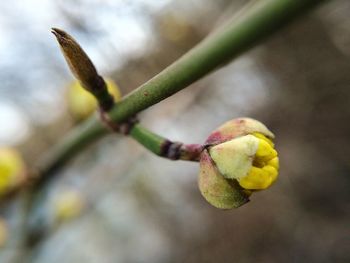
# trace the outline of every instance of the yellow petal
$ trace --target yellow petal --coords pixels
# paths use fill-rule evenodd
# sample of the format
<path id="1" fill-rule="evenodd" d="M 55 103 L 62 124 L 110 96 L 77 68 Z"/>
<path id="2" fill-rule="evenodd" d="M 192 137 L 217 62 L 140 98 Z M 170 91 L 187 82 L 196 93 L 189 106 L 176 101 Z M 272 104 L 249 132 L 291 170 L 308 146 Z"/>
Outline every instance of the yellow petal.
<path id="1" fill-rule="evenodd" d="M 253 166 L 247 176 L 239 180 L 239 184 L 245 189 L 254 190 L 260 190 L 268 188 L 277 178 L 278 176 L 278 171 L 273 166 L 269 165 L 266 166 L 262 168 L 254 167 Z"/>
<path id="2" fill-rule="evenodd" d="M 259 143 L 258 148 L 256 153 L 256 157 L 259 159 L 266 161 L 268 161 L 276 157 L 277 155 L 277 151 L 267 142 L 265 140 L 259 139 Z"/>
<path id="3" fill-rule="evenodd" d="M 267 164 L 273 167 L 278 171 L 279 169 L 279 159 L 280 158 L 276 157 L 274 158 L 270 160 L 269 160 Z"/>
<path id="4" fill-rule="evenodd" d="M 267 171 L 262 168 L 252 167 L 252 168 L 248 174 L 248 175 L 243 178 L 239 179 L 239 183 L 243 188 L 253 190 L 258 190 L 265 189 L 271 185 L 272 181 L 272 179 L 268 171 Z"/>
<path id="5" fill-rule="evenodd" d="M 276 168 L 270 165 L 266 165 L 268 166 L 263 167 L 263 170 L 267 172 L 269 175 L 271 180 L 271 184 L 276 180 L 278 176 L 278 172 Z"/>
<path id="6" fill-rule="evenodd" d="M 271 147 L 274 147 L 274 144 L 271 139 L 268 138 L 264 135 L 258 132 L 253 133 L 251 134 L 258 138 L 263 140 L 270 144 Z"/>

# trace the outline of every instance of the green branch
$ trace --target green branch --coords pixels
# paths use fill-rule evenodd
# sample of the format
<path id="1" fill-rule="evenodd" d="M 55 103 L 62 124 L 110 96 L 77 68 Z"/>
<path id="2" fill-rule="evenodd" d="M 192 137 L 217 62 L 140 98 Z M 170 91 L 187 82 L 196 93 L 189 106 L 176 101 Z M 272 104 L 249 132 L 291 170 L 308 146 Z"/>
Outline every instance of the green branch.
<path id="1" fill-rule="evenodd" d="M 92 94 L 98 102 L 99 104 L 100 121 L 112 131 L 115 132 L 130 135 L 146 148 L 159 156 L 174 160 L 183 159 L 187 160 L 198 161 L 200 154 L 204 147 L 200 145 L 194 145 L 188 146 L 178 142 L 173 142 L 154 133 L 141 126 L 137 121 L 137 119 L 132 117 L 121 123 L 115 122 L 110 116 L 109 111 L 114 107 L 115 103 L 112 95 L 108 90 L 105 80 L 99 75 L 92 61 L 76 40 L 66 32 L 57 28 L 53 28 L 52 32 L 56 37 L 67 63 L 73 74 L 81 84 L 83 88 Z"/>
<path id="2" fill-rule="evenodd" d="M 186 54 L 152 79 L 127 96 L 110 110 L 105 108 L 112 122 L 118 124 L 127 121 L 139 112 L 159 102 L 181 90 L 249 49 L 300 15 L 323 1 L 321 0 L 260 0 L 242 11 L 224 26 L 209 36 Z M 44 184 L 55 169 L 61 167 L 67 161 L 89 144 L 106 134 L 108 130 L 97 117 L 93 117 L 69 133 L 50 150 L 44 156 L 37 165 L 39 176 L 34 186 L 39 187 Z M 185 145 L 171 142 L 155 134 L 137 124 L 131 127 L 129 134 L 148 149 L 158 155 L 173 159 L 195 160 L 203 149 L 201 145 Z M 40 200 L 40 193 L 33 191 L 28 206 L 28 212 L 32 207 L 35 197 Z M 90 89 L 97 97 L 101 96 L 100 105 L 108 100 L 106 96 L 90 87 Z M 85 72 L 86 68 L 75 68 L 75 73 L 87 74 L 96 73 L 94 68 L 90 67 L 90 72 Z M 88 88 L 90 79 L 84 79 L 80 81 Z M 91 81 L 97 83 L 99 79 L 98 77 Z M 32 235 L 29 230 L 29 240 Z"/>
<path id="3" fill-rule="evenodd" d="M 110 111 L 110 116 L 114 122 L 121 123 L 137 113 L 161 101 L 177 92 L 206 75 L 206 74 L 223 65 L 243 52 L 256 45 L 262 40 L 276 31 L 298 16 L 304 13 L 313 7 L 322 2 L 322 0 L 266 0 L 258 2 L 254 5 L 235 16 L 232 20 L 219 30 L 209 36 L 186 54 L 152 79 L 127 96 Z M 44 179 L 52 171 L 60 166 L 90 143 L 106 134 L 108 131 L 99 121 L 95 116 L 85 123 L 75 129 L 59 142 L 50 152 L 46 153 L 44 157 L 38 166 L 40 172 Z"/>
<path id="4" fill-rule="evenodd" d="M 162 148 L 163 148 L 166 143 L 167 139 L 156 134 L 144 128 L 140 125 L 136 124 L 131 130 L 129 135 L 131 136 L 137 141 L 150 151 L 159 156 L 162 156 L 163 152 Z"/>
<path id="5" fill-rule="evenodd" d="M 173 160 L 179 160 L 198 161 L 201 153 L 205 146 L 198 144 L 185 144 L 178 142 L 173 142 L 152 132 L 138 124 L 135 124 L 132 128 L 129 134 L 132 137 L 146 148 L 155 154 L 161 157 L 167 158 Z"/>

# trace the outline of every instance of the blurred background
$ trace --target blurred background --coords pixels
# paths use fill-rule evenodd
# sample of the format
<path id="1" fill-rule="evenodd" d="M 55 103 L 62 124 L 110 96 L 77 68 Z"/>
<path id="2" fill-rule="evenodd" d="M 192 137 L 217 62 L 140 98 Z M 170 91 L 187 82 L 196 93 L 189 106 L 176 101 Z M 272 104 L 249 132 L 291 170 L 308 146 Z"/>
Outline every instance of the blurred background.
<path id="1" fill-rule="evenodd" d="M 7 238 L 0 249 L 0 262 L 230 262 L 350 262 L 350 194 L 349 190 L 350 148 L 350 16 L 350 2 L 346 0 L 329 1 L 228 65 L 139 115 L 145 126 L 171 139 L 191 143 L 201 143 L 215 127 L 232 118 L 246 116 L 261 119 L 276 135 L 276 146 L 280 153 L 281 167 L 279 179 L 271 189 L 253 195 L 250 203 L 236 210 L 222 211 L 211 207 L 201 196 L 197 186 L 198 164 L 186 162 L 174 162 L 156 157 L 130 139 L 117 135 L 110 135 L 95 143 L 69 163 L 48 186 L 45 197 L 27 221 L 23 207 L 23 197 L 1 206 L 0 216 L 6 223 Z M 125 95 L 156 74 L 187 51 L 239 9 L 247 1 L 209 0 L 130 0 L 91 0 L 59 1 L 15 0 L 0 2 L 0 146 L 13 146 L 20 150 L 29 166 L 76 124 L 67 109 L 67 86 L 73 80 L 50 29 L 55 26 L 66 30 L 76 38 L 90 56 L 102 75 L 114 78 Z M 29 245 L 23 244 L 24 226 L 29 225 L 41 240 Z"/>

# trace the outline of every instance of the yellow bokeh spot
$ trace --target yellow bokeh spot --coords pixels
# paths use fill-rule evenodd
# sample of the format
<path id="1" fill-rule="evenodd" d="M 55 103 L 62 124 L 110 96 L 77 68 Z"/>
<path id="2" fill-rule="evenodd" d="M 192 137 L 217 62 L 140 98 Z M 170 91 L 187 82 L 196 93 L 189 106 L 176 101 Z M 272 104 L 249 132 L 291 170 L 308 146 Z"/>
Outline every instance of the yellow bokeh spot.
<path id="1" fill-rule="evenodd" d="M 56 221 L 60 222 L 69 220 L 74 218 L 80 215 L 84 207 L 84 202 L 82 197 L 80 193 L 76 191 L 68 191 L 61 193 L 57 198 L 54 203 L 54 207 L 55 217 Z"/>
<path id="2" fill-rule="evenodd" d="M 19 153 L 14 150 L 10 148 L 0 148 L 0 195 L 5 194 L 18 184 L 24 179 L 25 167 L 24 163 Z"/>
<path id="3" fill-rule="evenodd" d="M 78 81 L 74 81 L 69 87 L 68 94 L 67 93 L 68 101 L 68 106 L 71 113 L 75 119 L 80 120 L 86 119 L 88 117 L 96 110 L 97 106 L 97 101 L 93 95 L 82 87 Z M 116 102 L 121 100 L 121 93 L 119 87 L 115 83 L 115 82 L 109 79 L 106 79 L 107 88 L 110 94 L 112 94 Z"/>

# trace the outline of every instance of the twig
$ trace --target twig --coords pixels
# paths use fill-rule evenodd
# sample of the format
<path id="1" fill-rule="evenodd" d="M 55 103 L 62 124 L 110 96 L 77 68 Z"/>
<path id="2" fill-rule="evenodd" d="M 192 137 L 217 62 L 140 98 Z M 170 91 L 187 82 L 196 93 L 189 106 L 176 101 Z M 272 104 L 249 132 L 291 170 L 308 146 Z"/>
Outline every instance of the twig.
<path id="1" fill-rule="evenodd" d="M 155 154 L 161 157 L 167 158 L 173 160 L 179 160 L 198 161 L 200 154 L 204 148 L 204 146 L 197 144 L 184 144 L 180 142 L 173 142 L 154 133 L 143 127 L 139 124 L 137 124 L 130 130 L 130 136 L 132 137 L 146 148 Z"/>
<path id="2" fill-rule="evenodd" d="M 95 97 L 100 104 L 100 117 L 102 122 L 112 131 L 124 134 L 129 134 L 148 149 L 159 156 L 174 160 L 182 159 L 185 160 L 199 161 L 199 156 L 203 148 L 201 145 L 185 145 L 179 142 L 173 142 L 158 135 L 141 126 L 140 124 L 135 124 L 138 122 L 136 118 L 132 117 L 122 123 L 115 122 L 109 115 L 109 111 L 114 105 L 113 97 L 108 91 L 103 78 L 98 73 L 93 63 L 84 50 L 74 38 L 66 32 L 57 28 L 53 28 L 52 31 L 57 39 L 63 54 L 73 74 L 81 83 L 83 87 Z"/>
<path id="3" fill-rule="evenodd" d="M 259 1 L 254 5 L 240 13 L 224 26 L 209 36 L 186 54 L 163 71 L 130 94 L 110 110 L 108 115 L 114 123 L 123 123 L 139 112 L 159 102 L 181 90 L 249 49 L 300 15 L 323 1 L 321 0 L 266 0 Z M 60 168 L 67 161 L 89 144 L 106 134 L 109 130 L 95 117 L 93 117 L 72 131 L 60 141 L 39 161 L 37 166 L 40 176 L 36 182 L 37 187 L 45 183 L 55 169 Z M 152 133 L 138 125 L 134 125 L 130 130 L 130 135 L 157 155 L 175 159 L 196 160 L 195 154 L 202 150 L 202 146 L 194 145 L 184 145 L 172 142 Z M 100 77 L 95 79 L 82 78 L 87 72 L 98 75 L 92 64 L 89 71 L 74 65 L 71 61 L 67 60 L 76 76 L 80 76 L 83 86 L 90 90 L 98 97 L 106 98 L 89 86 L 90 82 L 99 84 Z M 67 37 L 56 29 L 53 31 L 60 37 Z M 86 60 L 84 65 L 89 65 L 92 61 Z M 188 154 L 190 148 L 195 155 Z M 110 107 L 104 107 L 106 112 Z"/>
<path id="4" fill-rule="evenodd" d="M 159 102 L 172 95 L 196 81 L 215 69 L 259 43 L 259 42 L 313 7 L 322 2 L 322 0 L 267 0 L 260 1 L 235 17 L 224 26 L 204 40 L 182 57 L 149 81 L 144 84 L 127 96 L 110 111 L 110 116 L 112 120 L 118 123 L 122 122 L 133 116 L 137 113 Z M 43 178 L 53 170 L 59 167 L 90 143 L 106 134 L 108 130 L 102 125 L 96 117 L 93 117 L 71 132 L 45 155 L 38 166 Z"/>
<path id="5" fill-rule="evenodd" d="M 109 116 L 116 124 L 127 120 L 134 115 L 185 88 L 208 73 L 249 49 L 294 19 L 322 2 L 324 0 L 264 0 L 244 8 L 226 24 L 210 35 L 186 54 L 152 79 L 144 84 L 127 96 L 119 103 L 111 109 Z M 108 129 L 94 116 L 74 129 L 41 157 L 36 164 L 31 174 L 29 185 L 33 184 L 38 185 L 44 184 L 51 174 L 88 145 L 108 133 Z M 98 75 L 93 65 L 87 66 L 90 70 L 71 65 L 74 69 L 75 74 L 82 76 L 92 74 Z M 89 78 L 80 77 L 83 85 L 89 89 Z M 53 29 L 57 36 L 61 36 L 61 41 L 64 41 L 64 34 L 57 29 Z M 105 98 L 109 95 L 103 96 L 98 91 L 95 96 Z M 89 65 L 92 61 L 86 60 L 82 64 Z M 110 107 L 104 107 L 106 111 Z M 75 48 L 79 50 L 80 46 Z"/>

